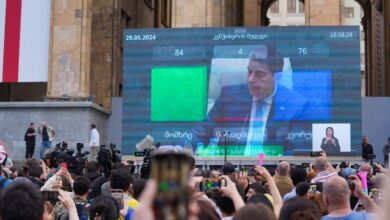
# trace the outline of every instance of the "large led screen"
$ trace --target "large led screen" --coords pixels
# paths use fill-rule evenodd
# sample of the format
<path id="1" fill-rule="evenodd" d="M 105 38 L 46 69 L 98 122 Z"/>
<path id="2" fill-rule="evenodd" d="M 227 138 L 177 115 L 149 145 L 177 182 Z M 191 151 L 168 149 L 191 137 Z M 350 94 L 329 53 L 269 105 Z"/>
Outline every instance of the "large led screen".
<path id="1" fill-rule="evenodd" d="M 256 156 L 261 153 L 270 156 L 284 156 L 307 155 L 312 151 L 324 150 L 330 155 L 351 156 L 360 155 L 361 119 L 361 108 L 360 49 L 359 28 L 351 25 L 341 27 L 268 27 L 246 28 L 194 28 L 172 29 L 129 29 L 125 31 L 123 42 L 123 134 L 122 149 L 125 154 L 132 154 L 136 150 L 135 145 L 148 134 L 163 145 L 178 145 L 190 148 L 199 156 L 222 156 L 226 147 L 228 156 Z"/>

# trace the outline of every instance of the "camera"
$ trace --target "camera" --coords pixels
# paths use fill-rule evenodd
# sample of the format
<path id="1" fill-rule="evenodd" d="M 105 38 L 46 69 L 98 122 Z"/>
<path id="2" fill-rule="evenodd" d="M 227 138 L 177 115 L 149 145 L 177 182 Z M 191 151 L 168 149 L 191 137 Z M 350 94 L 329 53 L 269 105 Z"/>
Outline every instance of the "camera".
<path id="1" fill-rule="evenodd" d="M 121 162 L 121 154 L 120 156 L 121 151 L 116 149 L 116 145 L 114 143 L 110 143 L 108 148 L 106 145 L 101 145 L 98 154 L 97 161 L 99 166 L 103 168 L 103 173 L 106 175 L 104 176 L 109 176 L 111 171 L 111 167 L 112 163 Z"/>
<path id="2" fill-rule="evenodd" d="M 245 167 L 244 169 L 243 167 L 243 172 L 247 174 L 249 176 L 255 176 L 256 174 L 256 172 L 255 167 L 248 167 L 250 168 Z"/>
<path id="3" fill-rule="evenodd" d="M 320 157 L 322 154 L 322 152 L 320 151 L 312 151 L 310 154 L 311 157 Z"/>
<path id="4" fill-rule="evenodd" d="M 73 155 L 74 151 L 73 149 L 68 149 L 68 143 L 64 141 L 60 142 L 55 145 L 55 151 L 62 152 L 63 152 L 71 156 Z"/>
<path id="5" fill-rule="evenodd" d="M 140 171 L 141 173 L 141 178 L 146 179 L 148 179 L 150 175 L 151 159 L 151 155 L 154 150 L 159 148 L 161 144 L 158 142 L 157 142 L 154 147 L 155 148 L 149 149 L 144 149 L 143 152 L 144 157 L 142 166 Z"/>
<path id="6" fill-rule="evenodd" d="M 316 193 L 317 191 L 317 185 L 315 184 L 311 184 L 310 187 L 310 192 L 312 193 Z"/>
<path id="7" fill-rule="evenodd" d="M 345 161 L 343 161 L 341 162 L 339 167 L 342 169 L 349 167 L 348 166 L 347 162 Z"/>
<path id="8" fill-rule="evenodd" d="M 353 191 L 354 189 L 355 191 L 355 185 L 351 179 L 349 179 L 347 180 L 349 188 L 349 189 Z"/>
<path id="9" fill-rule="evenodd" d="M 79 175 L 81 175 L 85 166 L 87 160 L 86 156 L 90 153 L 88 151 L 84 152 L 82 152 L 83 146 L 85 146 L 81 143 L 77 143 L 76 146 L 77 152 L 75 156 L 74 153 L 74 149 L 68 149 L 68 143 L 64 141 L 61 142 L 56 144 L 55 147 L 54 151 L 46 155 L 45 156 L 45 161 L 47 161 L 47 165 L 52 168 L 52 167 L 56 168 L 58 167 L 60 163 L 66 163 L 69 171 L 74 174 Z"/>

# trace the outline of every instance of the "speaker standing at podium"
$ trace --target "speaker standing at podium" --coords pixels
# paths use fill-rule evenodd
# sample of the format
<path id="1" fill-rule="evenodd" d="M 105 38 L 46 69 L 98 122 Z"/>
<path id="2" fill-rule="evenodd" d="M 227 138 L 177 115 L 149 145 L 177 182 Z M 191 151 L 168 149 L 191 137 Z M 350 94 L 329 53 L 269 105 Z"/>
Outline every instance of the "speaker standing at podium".
<path id="1" fill-rule="evenodd" d="M 373 152 L 373 148 L 371 144 L 368 143 L 368 136 L 363 136 L 362 141 L 362 156 L 363 160 L 367 161 L 369 160 L 368 155 L 370 154 L 374 154 Z"/>

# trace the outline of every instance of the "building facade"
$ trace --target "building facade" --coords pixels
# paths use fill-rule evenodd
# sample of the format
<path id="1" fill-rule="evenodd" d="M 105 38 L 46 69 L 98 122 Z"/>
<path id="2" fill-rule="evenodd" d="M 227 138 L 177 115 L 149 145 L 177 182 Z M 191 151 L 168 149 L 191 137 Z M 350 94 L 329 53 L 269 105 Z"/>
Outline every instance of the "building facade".
<path id="1" fill-rule="evenodd" d="M 305 25 L 305 19 L 304 2 L 297 0 L 276 0 L 270 7 L 267 13 L 267 16 L 270 20 L 270 26 L 301 26 Z M 340 13 L 340 25 L 358 25 L 360 28 L 360 41 L 361 73 L 362 83 L 361 90 L 362 96 L 366 96 L 365 86 L 366 82 L 365 65 L 365 35 L 361 21 L 364 16 L 364 12 L 362 6 L 354 0 L 343 0 L 339 2 L 341 3 L 340 9 L 343 13 Z"/>

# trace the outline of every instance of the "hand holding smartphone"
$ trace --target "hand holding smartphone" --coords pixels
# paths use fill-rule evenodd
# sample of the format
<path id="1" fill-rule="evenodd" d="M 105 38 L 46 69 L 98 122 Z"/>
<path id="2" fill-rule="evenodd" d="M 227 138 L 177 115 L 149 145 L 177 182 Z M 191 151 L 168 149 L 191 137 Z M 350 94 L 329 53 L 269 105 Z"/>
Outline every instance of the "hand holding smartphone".
<path id="1" fill-rule="evenodd" d="M 190 169 L 190 164 L 189 155 L 178 153 L 156 153 L 152 158 L 151 167 L 152 165 L 152 172 L 151 174 L 152 178 L 156 180 L 158 185 L 157 194 L 154 204 L 154 211 L 155 219 L 160 219 L 164 220 L 171 219 L 176 220 L 187 219 L 189 211 L 188 212 L 189 196 L 189 187 L 188 185 Z"/>
<path id="2" fill-rule="evenodd" d="M 67 172 L 68 172 L 67 168 L 67 164 L 63 162 L 59 165 L 61 166 L 62 174 L 63 176 L 67 176 Z"/>

